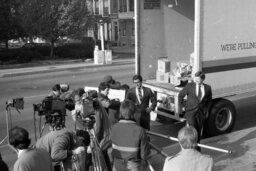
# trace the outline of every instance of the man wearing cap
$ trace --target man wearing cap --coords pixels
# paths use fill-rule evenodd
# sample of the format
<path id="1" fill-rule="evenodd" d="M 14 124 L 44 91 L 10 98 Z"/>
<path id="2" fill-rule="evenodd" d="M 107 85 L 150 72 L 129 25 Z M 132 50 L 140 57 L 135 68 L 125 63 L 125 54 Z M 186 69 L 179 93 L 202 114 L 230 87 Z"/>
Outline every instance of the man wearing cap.
<path id="1" fill-rule="evenodd" d="M 117 81 L 115 81 L 111 75 L 106 75 L 103 80 L 103 82 L 107 83 L 109 86 L 109 88 L 114 89 L 120 89 L 121 87 L 121 83 Z"/>
<path id="2" fill-rule="evenodd" d="M 155 94 L 153 93 L 151 89 L 142 86 L 142 76 L 138 75 L 134 75 L 136 76 L 133 76 L 133 83 L 136 84 L 136 87 L 134 87 L 128 90 L 126 97 L 128 99 L 134 102 L 136 106 L 139 111 L 136 115 L 135 118 L 137 122 L 141 126 L 145 129 L 150 130 L 150 112 L 154 110 L 156 106 L 157 102 Z M 149 107 L 149 103 L 151 102 L 151 104 Z"/>
<path id="3" fill-rule="evenodd" d="M 192 126 L 197 130 L 198 134 L 198 143 L 200 140 L 200 138 L 203 125 L 204 117 L 206 117 L 208 106 L 210 103 L 212 99 L 212 93 L 211 86 L 204 83 L 203 82 L 205 79 L 205 74 L 201 71 L 199 71 L 195 73 L 194 81 L 190 83 L 187 84 L 180 92 L 178 97 L 180 106 L 182 106 L 182 105 L 184 101 L 184 97 L 187 96 L 186 104 L 185 109 L 185 116 L 187 123 L 187 124 Z"/>
<path id="4" fill-rule="evenodd" d="M 51 158 L 49 154 L 46 150 L 42 149 L 35 149 L 29 148 L 29 146 L 31 142 L 28 131 L 23 128 L 19 127 L 15 127 L 10 130 L 9 137 L 9 141 L 12 146 L 17 150 L 18 154 L 18 158 L 14 165 L 13 170 L 14 171 L 51 171 L 53 170 Z M 0 168 L 0 169 L 4 169 L 2 168 Z"/>

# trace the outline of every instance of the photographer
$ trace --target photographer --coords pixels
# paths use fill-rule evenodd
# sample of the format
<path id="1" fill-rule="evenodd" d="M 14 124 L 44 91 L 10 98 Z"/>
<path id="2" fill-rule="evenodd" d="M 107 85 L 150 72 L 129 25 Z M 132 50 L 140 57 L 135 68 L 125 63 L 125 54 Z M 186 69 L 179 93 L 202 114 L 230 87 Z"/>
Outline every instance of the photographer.
<path id="1" fill-rule="evenodd" d="M 61 93 L 61 89 L 60 84 L 56 84 L 52 87 L 52 91 L 47 95 L 50 97 L 56 98 L 60 98 Z"/>
<path id="2" fill-rule="evenodd" d="M 77 89 L 72 92 L 74 99 L 75 105 L 75 109 L 71 111 L 71 114 L 72 118 L 75 122 L 75 130 L 84 130 L 85 128 L 85 126 L 82 119 L 83 111 L 83 96 L 85 92 L 84 89 L 80 88 Z"/>
<path id="3" fill-rule="evenodd" d="M 108 97 L 110 87 L 108 83 L 103 82 L 99 85 L 98 89 L 99 91 L 98 95 L 98 99 L 101 104 L 105 109 L 109 116 L 110 121 L 111 125 L 112 125 L 118 122 L 119 118 L 119 113 L 120 101 L 115 99 L 111 100 Z"/>
<path id="4" fill-rule="evenodd" d="M 103 80 L 102 82 L 104 82 L 108 84 L 111 89 L 120 89 L 121 87 L 121 83 L 118 81 L 114 80 L 112 76 L 110 75 L 106 75 Z"/>
<path id="5" fill-rule="evenodd" d="M 48 95 L 48 97 L 51 97 L 55 99 L 58 98 L 65 100 L 66 99 L 70 99 L 71 95 L 72 94 L 68 92 L 69 90 L 69 85 L 67 84 L 55 84 L 52 88 L 51 92 Z"/>
<path id="6" fill-rule="evenodd" d="M 63 124 L 62 118 L 64 118 L 59 115 L 56 115 L 50 124 L 52 128 L 52 131 L 47 134 L 39 139 L 36 144 L 36 147 L 45 149 L 50 153 L 54 166 L 55 171 L 57 171 L 61 169 L 61 163 L 63 163 L 63 168 L 64 166 L 65 171 L 70 170 L 72 170 L 72 156 L 74 155 L 78 155 L 85 152 L 86 148 L 86 146 L 88 146 L 90 142 L 90 137 L 88 133 L 89 132 L 85 132 L 82 137 L 64 129 L 62 129 L 62 122 Z M 77 143 L 79 139 L 77 138 L 82 138 L 84 142 L 84 146 L 78 146 Z M 86 159 L 82 159 L 83 162 Z"/>

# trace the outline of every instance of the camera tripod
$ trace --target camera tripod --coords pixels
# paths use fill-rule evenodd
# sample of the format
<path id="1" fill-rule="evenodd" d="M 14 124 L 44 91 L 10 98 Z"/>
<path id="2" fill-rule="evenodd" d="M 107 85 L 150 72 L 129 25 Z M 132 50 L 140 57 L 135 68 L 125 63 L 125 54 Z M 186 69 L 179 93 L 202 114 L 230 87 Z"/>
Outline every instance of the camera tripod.
<path id="1" fill-rule="evenodd" d="M 10 145 L 9 140 L 9 129 L 12 128 L 12 124 L 11 111 L 11 107 L 13 107 L 10 103 L 6 102 L 6 109 L 5 107 L 6 111 L 5 113 L 6 123 L 6 136 L 1 140 L 0 144 L 0 148 L 3 148 L 7 146 L 9 147 L 16 152 L 17 152 L 15 148 Z M 5 141 L 6 140 L 7 140 L 7 144 L 3 145 L 2 145 Z M 16 110 L 20 113 L 18 109 L 16 107 Z"/>

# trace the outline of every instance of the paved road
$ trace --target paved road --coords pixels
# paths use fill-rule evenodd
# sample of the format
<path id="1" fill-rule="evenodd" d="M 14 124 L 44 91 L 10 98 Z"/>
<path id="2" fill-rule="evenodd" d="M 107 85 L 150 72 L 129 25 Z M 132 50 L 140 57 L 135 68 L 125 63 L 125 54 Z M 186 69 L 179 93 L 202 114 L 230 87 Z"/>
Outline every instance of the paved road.
<path id="1" fill-rule="evenodd" d="M 30 131 L 32 142 L 34 142 L 34 136 L 33 113 L 32 104 L 39 103 L 49 90 L 54 83 L 68 83 L 72 89 L 85 86 L 97 86 L 106 74 L 110 74 L 117 80 L 123 83 L 129 84 L 132 87 L 131 80 L 134 73 L 134 64 L 130 64 L 118 66 L 119 65 L 96 68 L 72 68 L 58 72 L 27 75 L 11 77 L 4 77 L 0 79 L 0 139 L 4 138 L 6 134 L 5 123 L 5 103 L 8 98 L 24 97 L 25 103 L 25 109 L 19 114 L 14 110 L 12 110 L 12 125 L 22 126 Z M 256 125 L 256 117 L 255 112 L 256 106 L 253 104 L 256 104 L 255 94 L 250 94 L 251 97 L 241 101 L 238 98 L 235 102 L 238 112 L 237 124 L 235 126 L 234 130 L 238 130 L 254 126 Z M 158 132 L 163 134 L 167 134 L 171 136 L 176 136 L 177 132 L 183 125 L 179 123 L 171 126 L 168 124 L 162 124 L 158 122 L 152 122 L 152 131 Z M 6 160 L 10 167 L 16 159 L 16 155 L 10 148 L 6 147 L 0 149 L 4 159 Z M 152 137 L 151 142 L 160 147 L 165 147 L 172 143 L 168 140 Z M 160 170 L 163 163 L 163 158 L 159 156 L 153 157 L 152 162 L 155 167 Z M 72 122 L 70 117 L 67 117 L 67 127 L 73 127 Z"/>

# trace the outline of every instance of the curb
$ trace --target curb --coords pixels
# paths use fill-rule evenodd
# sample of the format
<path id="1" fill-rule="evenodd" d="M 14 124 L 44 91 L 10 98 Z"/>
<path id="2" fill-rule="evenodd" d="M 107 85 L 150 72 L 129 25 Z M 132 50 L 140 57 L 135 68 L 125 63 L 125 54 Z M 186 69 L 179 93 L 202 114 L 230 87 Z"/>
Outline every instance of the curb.
<path id="1" fill-rule="evenodd" d="M 2 74 L 0 72 L 0 78 L 9 77 L 19 76 L 28 75 L 32 75 L 36 74 L 43 73 L 57 72 L 72 69 L 76 69 L 89 68 L 93 68 L 97 67 L 97 68 L 101 67 L 105 67 L 112 66 L 121 65 L 134 64 L 134 59 L 130 60 L 120 61 L 112 61 L 112 64 L 100 64 L 86 63 L 85 65 L 81 66 L 72 66 L 61 68 L 54 68 L 54 66 L 50 65 L 44 67 L 53 67 L 45 70 L 29 71 L 28 70 L 19 72 L 10 73 Z"/>

